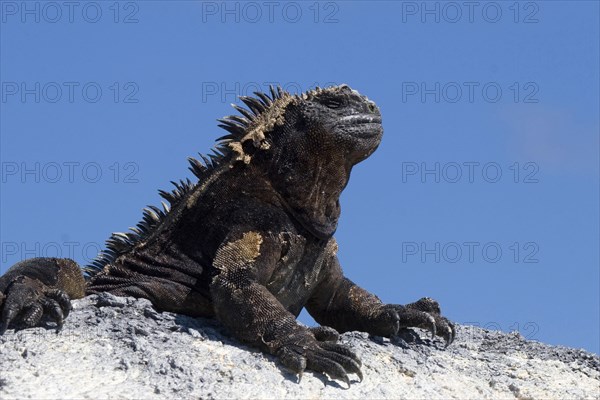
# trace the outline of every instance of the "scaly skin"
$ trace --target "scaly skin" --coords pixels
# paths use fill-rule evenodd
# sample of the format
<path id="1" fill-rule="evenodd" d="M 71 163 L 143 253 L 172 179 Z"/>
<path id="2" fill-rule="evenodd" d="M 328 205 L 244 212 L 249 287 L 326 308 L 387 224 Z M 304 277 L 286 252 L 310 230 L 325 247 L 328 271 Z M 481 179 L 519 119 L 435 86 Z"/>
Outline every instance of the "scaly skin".
<path id="1" fill-rule="evenodd" d="M 250 110 L 239 109 L 244 116 L 225 117 L 220 124 L 231 134 L 221 139 L 216 156 L 204 163 L 191 159 L 192 170 L 199 179 L 199 183 L 180 182 L 172 193 L 161 193 L 172 204 L 163 211 L 156 208 L 147 209 L 136 233 L 114 234 L 108 242 L 108 249 L 94 264 L 86 268 L 88 283 L 73 260 L 36 258 L 16 264 L 0 280 L 1 333 L 10 325 L 27 327 L 38 325 L 45 314 L 60 325 L 71 307 L 68 300 L 99 292 L 150 299 L 157 309 L 197 316 L 215 317 L 239 339 L 277 356 L 283 365 L 299 374 L 309 369 L 349 383 L 348 374 L 355 373 L 362 379 L 359 359 L 350 349 L 336 342 L 339 332 L 357 330 L 391 338 L 400 328 L 422 327 L 452 343 L 455 333 L 453 325 L 442 316 L 438 303 L 428 297 L 407 305 L 384 304 L 376 297 L 344 277 L 336 255 L 337 243 L 333 237 L 340 214 L 339 197 L 348 182 L 352 167 L 369 156 L 378 147 L 383 133 L 380 114 L 375 104 L 345 85 L 324 89 L 317 89 L 298 96 L 271 89 L 271 97 L 257 92 L 257 98 L 242 98 Z M 295 320 L 304 306 L 323 327 L 307 328 Z"/>

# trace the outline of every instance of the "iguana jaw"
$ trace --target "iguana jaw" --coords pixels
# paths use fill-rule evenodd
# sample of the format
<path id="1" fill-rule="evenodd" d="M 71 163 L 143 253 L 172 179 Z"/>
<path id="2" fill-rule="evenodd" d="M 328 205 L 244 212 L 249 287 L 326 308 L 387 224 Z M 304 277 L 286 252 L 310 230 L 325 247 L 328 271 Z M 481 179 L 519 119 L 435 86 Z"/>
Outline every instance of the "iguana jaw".
<path id="1" fill-rule="evenodd" d="M 381 123 L 381 117 L 373 114 L 357 114 L 355 115 L 351 115 L 340 118 L 334 129 L 361 139 L 368 139 L 382 136 L 383 130 Z"/>
<path id="2" fill-rule="evenodd" d="M 358 114 L 354 115 L 351 115 L 340 118 L 339 123 L 341 125 L 355 125 L 359 124 L 370 123 L 381 124 L 381 117 L 377 115 L 371 114 Z"/>

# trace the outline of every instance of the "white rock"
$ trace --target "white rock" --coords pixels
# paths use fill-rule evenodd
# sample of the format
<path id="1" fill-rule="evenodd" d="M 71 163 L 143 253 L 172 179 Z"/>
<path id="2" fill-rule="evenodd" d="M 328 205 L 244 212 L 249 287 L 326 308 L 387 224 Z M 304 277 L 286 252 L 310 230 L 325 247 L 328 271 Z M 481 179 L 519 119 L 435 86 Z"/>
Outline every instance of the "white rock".
<path id="1" fill-rule="evenodd" d="M 102 294 L 77 301 L 61 332 L 37 328 L 18 332 L 8 331 L 0 339 L 0 399 L 139 398 L 149 399 L 182 398 L 338 398 L 342 399 L 387 398 L 423 399 L 476 398 L 600 398 L 600 361 L 598 356 L 584 351 L 527 341 L 518 335 L 459 326 L 457 341 L 446 350 L 438 339 L 432 343 L 421 331 L 422 343 L 369 339 L 365 333 L 349 333 L 342 336 L 342 341 L 354 348 L 362 358 L 364 379 L 360 384 L 354 375 L 351 389 L 343 390 L 344 384 L 332 381 L 322 375 L 306 372 L 299 384 L 296 376 L 283 371 L 275 359 L 229 338 L 216 321 L 156 312 L 148 302 Z"/>

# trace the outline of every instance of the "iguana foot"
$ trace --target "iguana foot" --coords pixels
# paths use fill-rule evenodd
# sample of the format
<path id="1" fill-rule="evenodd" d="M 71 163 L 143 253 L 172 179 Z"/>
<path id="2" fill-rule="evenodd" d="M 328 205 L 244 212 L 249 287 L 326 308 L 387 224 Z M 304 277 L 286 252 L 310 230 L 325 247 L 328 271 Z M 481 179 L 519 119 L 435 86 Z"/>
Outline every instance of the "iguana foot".
<path id="1" fill-rule="evenodd" d="M 401 328 L 406 328 L 417 327 L 431 331 L 432 339 L 436 336 L 442 337 L 445 341 L 447 346 L 454 341 L 456 334 L 456 330 L 453 323 L 441 315 L 440 307 L 437 301 L 427 297 L 421 299 L 416 302 L 405 305 L 387 304 L 381 308 L 376 319 L 375 333 L 388 337 L 396 335 Z"/>
<path id="2" fill-rule="evenodd" d="M 309 329 L 318 341 L 323 342 L 334 342 L 334 343 L 338 341 L 340 336 L 339 332 L 333 328 L 326 326 L 318 326 L 314 327 L 309 327 Z"/>
<path id="3" fill-rule="evenodd" d="M 24 276 L 17 276 L 9 285 L 5 291 L 4 296 L 4 302 L 0 297 L 0 305 L 2 305 L 2 313 L 0 319 L 0 335 L 4 333 L 10 326 L 28 328 L 38 325 L 44 316 L 47 316 L 57 324 L 57 331 L 61 328 L 64 320 L 71 310 L 71 305 L 69 297 L 65 292 L 59 289 L 49 288 L 38 280 Z"/>
<path id="4" fill-rule="evenodd" d="M 344 381 L 350 388 L 350 382 L 348 374 L 354 373 L 358 376 L 360 381 L 364 378 L 360 369 L 362 363 L 355 353 L 346 346 L 332 341 L 319 341 L 316 336 L 320 339 L 328 337 L 333 338 L 332 332 L 338 333 L 334 329 L 326 327 L 319 327 L 308 330 L 301 330 L 285 338 L 285 342 L 278 350 L 276 354 L 281 362 L 289 369 L 301 377 L 304 370 L 307 369 L 326 374 L 332 379 L 338 379 Z M 328 332 L 328 336 L 313 335 L 311 331 L 316 331 L 321 333 Z"/>

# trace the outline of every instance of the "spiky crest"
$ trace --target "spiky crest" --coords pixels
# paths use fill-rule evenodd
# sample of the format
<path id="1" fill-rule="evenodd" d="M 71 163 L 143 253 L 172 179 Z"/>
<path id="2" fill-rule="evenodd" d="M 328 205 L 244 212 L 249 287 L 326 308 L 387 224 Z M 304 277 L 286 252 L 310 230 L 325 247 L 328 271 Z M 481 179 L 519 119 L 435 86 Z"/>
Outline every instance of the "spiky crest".
<path id="1" fill-rule="evenodd" d="M 198 184 L 208 179 L 215 169 L 225 164 L 240 160 L 248 164 L 251 159 L 250 155 L 245 154 L 242 144 L 251 139 L 256 149 L 268 149 L 267 136 L 275 126 L 283 124 L 286 107 L 291 103 L 312 99 L 316 96 L 326 91 L 335 92 L 343 86 L 336 86 L 323 89 L 318 87 L 300 95 L 293 95 L 279 87 L 269 86 L 270 95 L 260 92 L 253 92 L 257 97 L 239 96 L 248 109 L 232 104 L 232 107 L 243 115 L 230 115 L 218 120 L 218 126 L 226 130 L 228 134 L 217 139 L 213 152 L 207 156 L 200 154 L 202 161 L 189 156 L 190 170 L 199 179 L 195 184 L 188 179 L 177 182 L 170 182 L 176 187 L 170 192 L 159 190 L 159 194 L 170 204 L 162 203 L 162 209 L 151 205 L 143 209 L 142 219 L 135 227 L 131 227 L 129 232 L 124 233 L 120 232 L 113 233 L 106 243 L 106 248 L 88 265 L 83 268 L 84 272 L 90 277 L 101 271 L 105 266 L 115 261 L 117 257 L 132 250 L 134 246 L 150 237 L 171 211 L 183 202 Z"/>
<path id="2" fill-rule="evenodd" d="M 256 147 L 266 149 L 265 136 L 275 125 L 282 123 L 285 109 L 290 102 L 301 100 L 299 96 L 290 94 L 279 87 L 270 86 L 270 96 L 261 92 L 255 92 L 256 97 L 239 96 L 241 100 L 249 108 L 247 109 L 231 104 L 243 116 L 235 115 L 227 116 L 219 120 L 219 126 L 229 133 L 218 139 L 212 153 L 207 156 L 200 154 L 202 161 L 189 156 L 190 169 L 200 182 L 204 180 L 218 167 L 232 160 L 241 160 L 247 163 L 251 160 L 243 151 L 242 144 L 247 140 L 252 140 Z M 160 196 L 166 200 L 169 204 L 162 202 L 162 209 L 151 205 L 143 209 L 142 220 L 134 227 L 129 227 L 130 231 L 125 233 L 119 232 L 113 233 L 106 242 L 106 248 L 89 264 L 82 269 L 90 277 L 101 271 L 105 266 L 115 261 L 117 257 L 133 249 L 135 245 L 148 238 L 174 208 L 198 185 L 188 179 L 177 182 L 171 182 L 175 187 L 171 192 L 159 190 Z"/>

